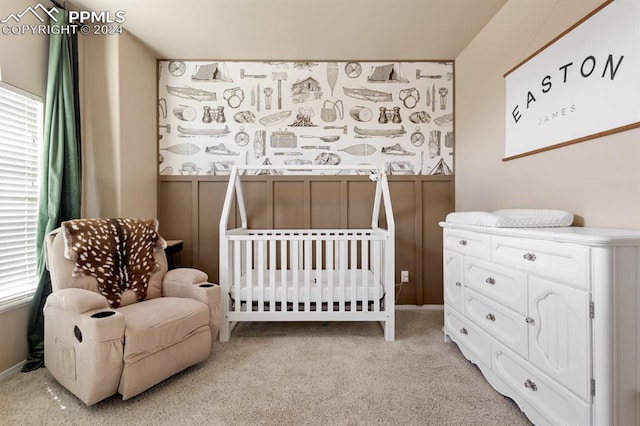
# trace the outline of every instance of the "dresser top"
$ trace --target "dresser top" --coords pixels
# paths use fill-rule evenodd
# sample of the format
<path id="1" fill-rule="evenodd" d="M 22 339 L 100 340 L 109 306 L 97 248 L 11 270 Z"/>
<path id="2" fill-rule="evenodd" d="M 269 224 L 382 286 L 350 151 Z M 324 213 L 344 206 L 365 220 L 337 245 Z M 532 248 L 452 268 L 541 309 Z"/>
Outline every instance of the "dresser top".
<path id="1" fill-rule="evenodd" d="M 630 230 L 607 228 L 577 227 L 521 228 L 501 228 L 443 222 L 439 222 L 440 226 L 444 228 L 459 229 L 486 234 L 550 240 L 560 242 L 564 242 L 588 245 L 603 245 L 607 246 L 614 245 L 640 245 L 640 230 Z"/>

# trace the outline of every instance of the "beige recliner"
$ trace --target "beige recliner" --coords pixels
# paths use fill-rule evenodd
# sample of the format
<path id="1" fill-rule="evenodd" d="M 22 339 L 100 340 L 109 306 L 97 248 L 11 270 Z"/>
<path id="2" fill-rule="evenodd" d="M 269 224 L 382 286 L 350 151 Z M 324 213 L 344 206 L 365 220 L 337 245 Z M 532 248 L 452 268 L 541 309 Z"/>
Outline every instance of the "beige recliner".
<path id="1" fill-rule="evenodd" d="M 184 369 L 208 358 L 217 335 L 220 319 L 220 287 L 207 282 L 208 276 L 201 271 L 184 268 L 167 271 L 167 261 L 163 248 L 164 240 L 158 235 L 158 245 L 152 248 L 155 264 L 146 270 L 156 270 L 146 274 L 113 266 L 112 257 L 105 261 L 104 252 L 83 271 L 79 271 L 78 259 L 87 261 L 86 253 L 74 259 L 67 232 L 76 221 L 69 221 L 49 235 L 45 244 L 46 262 L 51 275 L 52 291 L 44 306 L 45 332 L 45 364 L 55 379 L 85 403 L 91 405 L 119 392 L 125 401 Z M 104 269 L 123 272 L 131 282 L 136 275 L 145 276 L 149 281 L 139 288 L 127 288 L 127 278 L 118 283 L 122 291 L 116 295 L 104 286 Z M 75 242 L 76 247 L 83 245 L 83 241 L 95 251 L 108 251 L 104 247 L 110 245 L 102 241 L 79 240 Z M 122 252 L 121 259 L 136 259 L 133 253 Z M 105 219 L 99 219 L 106 228 L 114 224 Z M 118 230 L 120 238 L 125 239 L 129 236 Z M 136 246 L 127 246 L 127 251 L 137 251 Z M 151 221 L 157 232 L 157 221 Z M 147 268 L 149 262 L 139 262 Z"/>

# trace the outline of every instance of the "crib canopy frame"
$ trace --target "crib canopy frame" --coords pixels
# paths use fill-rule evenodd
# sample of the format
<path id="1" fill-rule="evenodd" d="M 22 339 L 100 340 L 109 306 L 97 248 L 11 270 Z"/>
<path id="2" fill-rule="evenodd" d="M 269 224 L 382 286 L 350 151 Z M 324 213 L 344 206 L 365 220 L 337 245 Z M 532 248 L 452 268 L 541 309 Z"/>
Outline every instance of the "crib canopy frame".
<path id="1" fill-rule="evenodd" d="M 282 171 L 291 167 L 268 165 L 250 166 L 236 165 L 231 170 L 225 196 L 219 228 L 220 242 L 220 284 L 223 296 L 222 301 L 223 319 L 220 330 L 220 342 L 228 341 L 234 325 L 242 321 L 378 321 L 383 328 L 385 341 L 394 341 L 395 313 L 395 225 L 387 177 L 385 171 L 375 166 L 296 166 L 296 170 L 321 171 L 354 170 L 368 172 L 370 180 L 376 183 L 370 229 L 249 229 L 240 175 L 253 171 Z M 230 216 L 234 210 L 235 200 L 240 220 L 240 227 L 228 229 Z M 386 229 L 380 226 L 380 214 L 383 206 Z"/>

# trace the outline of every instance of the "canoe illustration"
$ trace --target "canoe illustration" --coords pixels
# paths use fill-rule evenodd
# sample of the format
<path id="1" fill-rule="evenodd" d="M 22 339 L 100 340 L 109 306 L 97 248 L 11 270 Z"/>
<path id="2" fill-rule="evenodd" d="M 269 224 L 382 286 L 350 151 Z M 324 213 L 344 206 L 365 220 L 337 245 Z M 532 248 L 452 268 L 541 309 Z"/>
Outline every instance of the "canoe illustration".
<path id="1" fill-rule="evenodd" d="M 174 154 L 181 155 L 191 155 L 196 154 L 201 150 L 197 145 L 190 143 L 181 143 L 179 144 L 172 145 L 166 148 L 161 148 L 161 150 L 165 150 Z"/>
<path id="2" fill-rule="evenodd" d="M 180 133 L 185 136 L 205 136 L 218 137 L 226 135 L 230 133 L 229 127 L 225 125 L 225 127 L 220 129 L 220 128 L 216 129 L 194 128 L 186 128 L 178 124 L 177 128 Z"/>
<path id="3" fill-rule="evenodd" d="M 380 91 L 366 88 L 351 88 L 343 87 L 343 91 L 345 95 L 356 99 L 365 100 L 371 101 L 376 103 L 379 102 L 392 102 L 392 94 L 387 92 Z"/>
<path id="4" fill-rule="evenodd" d="M 200 89 L 189 87 L 188 86 L 182 87 L 178 87 L 166 85 L 168 93 L 174 96 L 197 101 L 199 102 L 204 101 L 217 101 L 216 93 Z"/>
<path id="5" fill-rule="evenodd" d="M 285 110 L 287 111 L 282 111 L 271 114 L 261 118 L 258 120 L 261 124 L 265 126 L 269 126 L 274 125 L 280 123 L 290 117 L 292 112 L 291 110 Z"/>
<path id="6" fill-rule="evenodd" d="M 406 133 L 403 125 L 398 128 L 394 129 L 362 129 L 357 127 L 359 126 L 354 126 L 354 132 L 360 137 L 397 137 L 402 135 Z"/>

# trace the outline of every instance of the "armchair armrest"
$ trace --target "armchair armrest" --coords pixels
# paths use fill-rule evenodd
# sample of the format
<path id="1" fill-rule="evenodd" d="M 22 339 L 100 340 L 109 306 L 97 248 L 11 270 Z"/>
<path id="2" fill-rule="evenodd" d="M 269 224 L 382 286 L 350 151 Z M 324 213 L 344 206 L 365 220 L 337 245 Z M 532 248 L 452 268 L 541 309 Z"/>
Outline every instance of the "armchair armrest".
<path id="1" fill-rule="evenodd" d="M 210 326 L 212 333 L 212 344 L 217 339 L 219 326 L 222 319 L 222 313 L 220 307 L 220 287 L 215 284 L 209 283 L 207 274 L 196 269 L 188 268 L 179 268 L 168 271 L 163 278 L 162 285 L 163 296 L 174 297 L 191 298 L 202 302 L 208 305 L 210 310 Z"/>
<path id="2" fill-rule="evenodd" d="M 196 269 L 188 268 L 179 268 L 168 271 L 163 278 L 162 284 L 163 296 L 190 298 L 198 300 L 212 307 L 215 286 L 209 283 L 207 274 Z"/>
<path id="3" fill-rule="evenodd" d="M 178 268 L 167 271 L 163 278 L 163 285 L 168 282 L 180 284 L 193 284 L 206 283 L 208 279 L 208 275 L 204 272 L 197 269 L 191 268 Z"/>
<path id="4" fill-rule="evenodd" d="M 124 314 L 110 308 L 105 297 L 92 291 L 78 288 L 68 288 L 55 291 L 47 298 L 44 310 L 45 365 L 55 378 L 59 382 L 82 400 L 88 406 L 117 392 L 124 365 L 123 359 L 125 327 Z"/>
<path id="5" fill-rule="evenodd" d="M 49 295 L 46 301 L 46 306 L 57 308 L 74 313 L 81 314 L 93 310 L 104 308 L 109 310 L 109 306 L 105 297 L 92 291 L 79 288 L 68 288 L 55 291 Z"/>
<path id="6" fill-rule="evenodd" d="M 68 288 L 55 291 L 48 296 L 44 308 L 45 314 L 56 315 L 59 323 L 67 321 L 77 326 L 85 339 L 99 342 L 120 339 L 124 336 L 124 318 L 122 314 L 110 308 L 105 297 L 92 291 L 78 288 Z"/>

